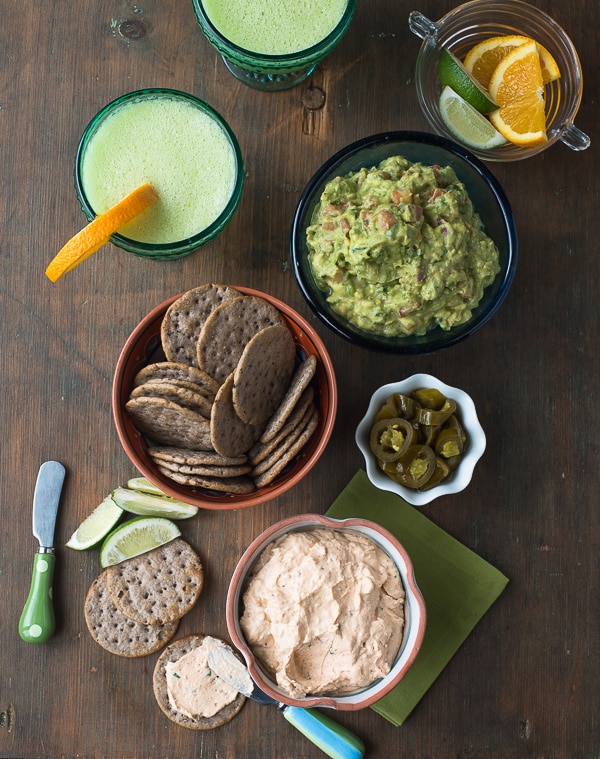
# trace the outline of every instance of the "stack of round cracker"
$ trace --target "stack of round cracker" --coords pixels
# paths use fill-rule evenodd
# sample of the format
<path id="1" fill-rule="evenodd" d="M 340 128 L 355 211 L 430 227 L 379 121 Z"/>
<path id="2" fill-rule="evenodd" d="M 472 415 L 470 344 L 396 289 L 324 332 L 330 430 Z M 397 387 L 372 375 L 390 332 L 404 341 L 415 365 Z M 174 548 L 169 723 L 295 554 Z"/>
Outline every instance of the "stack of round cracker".
<path id="1" fill-rule="evenodd" d="M 312 382 L 317 363 L 315 355 L 298 362 L 292 333 L 280 311 L 263 298 L 243 294 L 227 285 L 204 284 L 187 292 L 171 304 L 162 322 L 161 341 L 166 360 L 146 366 L 136 375 L 126 408 L 134 424 L 150 441 L 148 453 L 162 474 L 180 484 L 233 494 L 245 494 L 270 484 L 302 450 L 316 429 L 319 417 Z"/>
<path id="2" fill-rule="evenodd" d="M 96 642 L 109 652 L 125 657 L 140 657 L 153 653 L 166 645 L 176 632 L 181 618 L 193 608 L 203 588 L 204 580 L 203 566 L 198 556 L 188 543 L 181 538 L 177 538 L 153 550 L 109 567 L 92 583 L 85 600 L 84 614 L 88 630 Z"/>

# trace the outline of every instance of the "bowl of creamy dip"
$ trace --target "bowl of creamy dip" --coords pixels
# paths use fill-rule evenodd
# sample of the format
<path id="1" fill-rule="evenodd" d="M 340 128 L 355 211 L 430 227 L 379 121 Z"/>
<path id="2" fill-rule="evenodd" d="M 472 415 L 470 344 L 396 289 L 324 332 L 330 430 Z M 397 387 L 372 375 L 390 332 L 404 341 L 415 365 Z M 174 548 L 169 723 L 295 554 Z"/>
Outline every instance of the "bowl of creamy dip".
<path id="1" fill-rule="evenodd" d="M 373 704 L 396 686 L 409 670 L 420 649 L 425 630 L 426 614 L 425 604 L 415 578 L 412 562 L 406 550 L 392 534 L 374 522 L 355 518 L 338 520 L 315 514 L 303 514 L 279 521 L 257 537 L 245 551 L 232 576 L 227 599 L 227 625 L 232 640 L 245 658 L 250 674 L 259 688 L 279 702 L 298 707 L 326 707 L 342 710 L 358 710 Z"/>
<path id="2" fill-rule="evenodd" d="M 360 139 L 334 154 L 310 179 L 296 208 L 291 231 L 291 259 L 297 282 L 312 311 L 335 333 L 353 343 L 372 350 L 400 354 L 425 354 L 451 346 L 473 334 L 494 316 L 510 289 L 517 264 L 517 236 L 512 211 L 502 188 L 488 168 L 468 150 L 444 138 L 420 132 L 389 132 Z"/>

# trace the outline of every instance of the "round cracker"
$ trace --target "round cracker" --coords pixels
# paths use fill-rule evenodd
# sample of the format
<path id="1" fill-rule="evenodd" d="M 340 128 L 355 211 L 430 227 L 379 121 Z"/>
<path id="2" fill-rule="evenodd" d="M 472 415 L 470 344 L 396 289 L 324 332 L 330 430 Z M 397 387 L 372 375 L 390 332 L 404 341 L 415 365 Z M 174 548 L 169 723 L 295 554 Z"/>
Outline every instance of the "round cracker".
<path id="1" fill-rule="evenodd" d="M 277 408 L 286 392 L 294 370 L 296 354 L 295 344 L 291 332 L 285 323 L 266 327 L 252 337 L 246 345 L 234 371 L 233 402 L 237 414 L 246 424 L 263 425 Z"/>
<path id="2" fill-rule="evenodd" d="M 212 729 L 224 725 L 236 716 L 244 705 L 247 698 L 240 693 L 233 702 L 227 705 L 212 717 L 199 717 L 194 719 L 173 709 L 169 700 L 166 676 L 166 664 L 177 660 L 201 644 L 205 636 L 201 635 L 190 635 L 171 643 L 162 653 L 156 663 L 153 675 L 153 691 L 159 707 L 168 718 L 180 726 L 191 729 L 202 730 Z"/>
<path id="3" fill-rule="evenodd" d="M 257 465 L 279 446 L 284 439 L 293 432 L 297 425 L 301 423 L 306 412 L 309 407 L 314 408 L 314 389 L 309 385 L 300 397 L 289 417 L 276 435 L 266 442 L 262 442 L 262 438 L 254 444 L 248 453 L 248 459 L 253 465 Z"/>
<path id="4" fill-rule="evenodd" d="M 285 323 L 283 316 L 275 307 L 262 298 L 248 295 L 224 302 L 213 311 L 206 320 L 197 342 L 197 365 L 221 384 L 234 370 L 246 345 L 256 333 L 268 326 Z"/>
<path id="5" fill-rule="evenodd" d="M 200 450 L 208 450 L 212 448 L 210 433 L 210 425 L 208 419 L 202 415 L 165 398 L 145 397 L 130 398 L 125 405 L 126 410 L 138 430 L 158 443 Z"/>
<path id="6" fill-rule="evenodd" d="M 170 400 L 203 416 L 209 418 L 212 405 L 212 400 L 210 400 L 203 394 L 192 389 L 180 386 L 171 382 L 154 380 L 145 383 L 133 389 L 129 398 L 154 397 Z"/>
<path id="7" fill-rule="evenodd" d="M 87 627 L 93 639 L 103 648 L 111 653 L 128 658 L 135 658 L 145 656 L 160 650 L 171 640 L 178 628 L 178 621 L 163 625 L 146 625 L 133 620 L 123 614 L 115 605 L 107 585 L 107 571 L 105 570 L 91 585 L 86 596 L 84 607 L 84 615 Z"/>
<path id="8" fill-rule="evenodd" d="M 233 393 L 234 377 L 233 372 L 222 385 L 217 394 L 211 410 L 210 429 L 210 435 L 213 449 L 222 455 L 233 457 L 247 452 L 260 435 L 260 429 L 253 425 L 245 423 L 236 413 L 233 402 Z"/>
<path id="9" fill-rule="evenodd" d="M 208 465 L 221 466 L 231 466 L 244 465 L 248 460 L 246 453 L 235 457 L 228 457 L 220 455 L 215 450 L 207 451 L 195 451 L 176 447 L 162 446 L 153 446 L 148 449 L 148 454 L 157 461 L 169 461 L 183 465 L 196 466 Z"/>
<path id="10" fill-rule="evenodd" d="M 203 588 L 204 580 L 203 566 L 197 554 L 183 538 L 176 538 L 169 542 L 139 556 L 131 558 L 107 568 L 107 581 L 108 589 L 117 608 L 128 617 L 143 624 L 152 625 L 163 625 L 180 619 L 193 608 Z"/>
<path id="11" fill-rule="evenodd" d="M 196 367 L 178 362 L 173 362 L 166 361 L 162 362 L 156 362 L 145 366 L 134 376 L 133 385 L 135 387 L 148 381 L 157 380 L 180 380 L 192 382 L 200 388 L 205 389 L 212 397 L 217 391 L 220 384 L 216 381 L 205 372 Z"/>
<path id="12" fill-rule="evenodd" d="M 185 474 L 167 469 L 159 465 L 158 470 L 165 476 L 180 484 L 192 487 L 199 487 L 210 490 L 227 493 L 233 495 L 244 495 L 252 492 L 256 489 L 253 480 L 249 477 L 245 476 L 231 477 L 214 477 L 197 475 Z"/>
<path id="13" fill-rule="evenodd" d="M 292 412 L 303 392 L 309 385 L 316 371 L 317 359 L 315 355 L 311 354 L 297 367 L 291 380 L 287 391 L 279 407 L 268 422 L 261 436 L 261 442 L 266 443 L 273 439 L 281 429 Z"/>
<path id="14" fill-rule="evenodd" d="M 181 474 L 212 477 L 235 477 L 247 474 L 252 470 L 252 466 L 247 463 L 234 466 L 210 465 L 193 465 L 195 466 L 157 459 L 156 458 L 155 463 L 163 468 L 163 469 Z"/>
<path id="15" fill-rule="evenodd" d="M 319 418 L 318 411 L 315 410 L 309 422 L 302 433 L 297 439 L 295 443 L 287 450 L 279 461 L 275 462 L 271 468 L 254 478 L 254 481 L 257 488 L 263 487 L 271 483 L 285 468 L 295 456 L 299 453 L 309 440 L 318 425 Z"/>
<path id="16" fill-rule="evenodd" d="M 225 301 L 240 297 L 240 292 L 228 286 L 214 284 L 204 284 L 188 291 L 172 303 L 165 314 L 161 326 L 161 341 L 164 353 L 168 360 L 197 366 L 197 341 L 203 326 L 211 312 Z"/>

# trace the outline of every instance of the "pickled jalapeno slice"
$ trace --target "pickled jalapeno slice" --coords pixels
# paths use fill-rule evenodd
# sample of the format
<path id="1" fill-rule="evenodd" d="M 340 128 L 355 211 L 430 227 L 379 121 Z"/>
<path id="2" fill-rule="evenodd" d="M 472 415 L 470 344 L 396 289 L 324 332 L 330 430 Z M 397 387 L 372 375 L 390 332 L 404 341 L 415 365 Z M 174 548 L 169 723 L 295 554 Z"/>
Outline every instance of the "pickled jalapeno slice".
<path id="1" fill-rule="evenodd" d="M 396 417 L 377 421 L 371 430 L 370 439 L 370 448 L 380 462 L 394 462 L 404 455 L 406 449 L 414 443 L 416 438 L 416 431 L 407 419 Z"/>

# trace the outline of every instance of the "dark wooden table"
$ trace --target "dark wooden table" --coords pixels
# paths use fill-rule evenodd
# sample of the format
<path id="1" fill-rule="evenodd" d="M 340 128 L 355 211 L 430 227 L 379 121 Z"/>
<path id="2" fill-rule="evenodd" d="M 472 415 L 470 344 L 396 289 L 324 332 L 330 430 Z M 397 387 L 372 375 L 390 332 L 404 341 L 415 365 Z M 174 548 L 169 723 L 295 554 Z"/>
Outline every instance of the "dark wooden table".
<path id="1" fill-rule="evenodd" d="M 227 636 L 224 608 L 228 577 L 244 548 L 262 529 L 283 516 L 309 511 L 324 512 L 362 464 L 352 436 L 372 391 L 379 385 L 423 370 L 473 394 L 489 445 L 468 490 L 422 508 L 428 517 L 505 573 L 510 583 L 400 729 L 369 710 L 335 715 L 365 741 L 369 757 L 418 759 L 596 759 L 600 758 L 599 545 L 598 513 L 600 393 L 598 238 L 598 141 L 578 155 L 559 143 L 539 157 L 519 163 L 490 166 L 511 200 L 519 232 L 520 258 L 512 291 L 494 320 L 468 341 L 439 354 L 409 358 L 372 355 L 337 338 L 311 315 L 288 268 L 288 228 L 302 188 L 320 164 L 343 145 L 368 134 L 393 129 L 427 129 L 415 96 L 413 68 L 420 41 L 408 31 L 407 14 L 415 7 L 435 20 L 455 4 L 449 0 L 424 0 L 414 5 L 386 0 L 361 0 L 348 36 L 303 86 L 273 95 L 248 89 L 230 76 L 197 27 L 190 2 L 99 0 L 17 3 L 4 0 L 0 33 L 0 160 L 2 184 L 0 207 L 1 440 L 0 475 L 0 756 L 21 759 L 44 757 L 103 759 L 286 757 L 314 759 L 323 755 L 273 710 L 249 702 L 231 725 L 204 734 L 179 728 L 164 718 L 153 698 L 151 677 L 156 656 L 127 660 L 106 653 L 88 636 L 82 612 L 85 593 L 99 571 L 98 552 L 76 553 L 63 547 L 72 531 L 112 488 L 136 473 L 119 444 L 110 411 L 112 373 L 121 347 L 138 320 L 166 297 L 207 281 L 253 286 L 283 299 L 310 319 L 329 348 L 339 381 L 339 412 L 331 443 L 310 476 L 278 500 L 252 510 L 203 512 L 183 529 L 206 563 L 207 587 L 195 610 L 182 622 L 179 634 L 201 632 Z M 49 259 L 84 222 L 73 191 L 72 170 L 78 140 L 91 115 L 115 96 L 148 85 L 184 89 L 208 101 L 229 120 L 241 143 L 247 174 L 243 200 L 232 222 L 215 242 L 179 262 L 153 263 L 108 246 L 54 286 L 43 275 Z M 31 501 L 38 468 L 45 459 L 60 459 L 69 470 L 57 526 L 56 636 L 44 646 L 27 645 L 18 637 L 17 624 L 28 587 L 35 544 L 31 534 Z M 565 27 L 580 53 L 586 83 L 577 125 L 593 137 L 597 135 L 599 3 L 582 0 L 533 0 Z M 312 112 L 304 105 L 308 87 L 320 88 L 326 95 L 324 108 Z"/>

